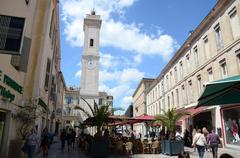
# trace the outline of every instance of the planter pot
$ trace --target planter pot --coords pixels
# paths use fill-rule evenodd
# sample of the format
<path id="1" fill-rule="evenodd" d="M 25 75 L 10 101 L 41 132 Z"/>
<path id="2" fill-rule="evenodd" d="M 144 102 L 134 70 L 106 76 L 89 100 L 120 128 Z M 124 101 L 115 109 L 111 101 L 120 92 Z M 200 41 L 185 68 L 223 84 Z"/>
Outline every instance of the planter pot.
<path id="1" fill-rule="evenodd" d="M 164 154 L 166 154 L 171 156 L 172 155 L 176 155 L 183 151 L 184 151 L 184 141 L 180 140 L 182 141 L 170 140 L 163 140 L 161 143 L 161 147 L 163 155 Z"/>
<path id="2" fill-rule="evenodd" d="M 24 141 L 22 140 L 11 140 L 10 142 L 8 154 L 8 158 L 26 158 L 26 156 L 22 151 L 21 149 L 23 145 Z"/>
<path id="3" fill-rule="evenodd" d="M 92 142 L 90 148 L 90 154 L 92 158 L 108 158 L 109 156 L 109 142 L 106 140 L 95 140 L 93 141 Z"/>

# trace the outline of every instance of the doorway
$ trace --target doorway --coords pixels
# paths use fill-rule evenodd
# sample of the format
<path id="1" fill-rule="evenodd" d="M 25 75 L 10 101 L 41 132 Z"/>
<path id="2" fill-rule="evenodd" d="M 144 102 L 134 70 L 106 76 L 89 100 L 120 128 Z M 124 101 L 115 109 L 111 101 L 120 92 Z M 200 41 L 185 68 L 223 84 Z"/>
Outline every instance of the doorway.
<path id="1" fill-rule="evenodd" d="M 5 112 L 1 112 L 0 110 L 0 150 L 1 152 L 1 148 L 3 145 L 3 141 L 4 131 L 6 119 L 6 113 Z"/>
<path id="2" fill-rule="evenodd" d="M 201 128 L 206 127 L 208 131 L 211 131 L 212 129 L 212 118 L 211 111 L 207 112 L 203 112 L 198 114 L 193 117 L 193 127 L 196 129 L 203 129 Z"/>

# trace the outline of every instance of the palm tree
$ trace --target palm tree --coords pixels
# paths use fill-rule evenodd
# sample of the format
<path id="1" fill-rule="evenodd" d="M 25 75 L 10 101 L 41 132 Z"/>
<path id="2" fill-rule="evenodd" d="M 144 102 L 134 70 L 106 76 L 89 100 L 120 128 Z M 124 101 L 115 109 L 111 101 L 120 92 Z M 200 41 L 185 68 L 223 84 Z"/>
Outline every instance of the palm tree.
<path id="1" fill-rule="evenodd" d="M 93 117 L 94 119 L 94 125 L 98 126 L 97 127 L 97 132 L 99 133 L 102 129 L 103 126 L 106 122 L 109 116 L 117 110 L 120 110 L 120 108 L 112 108 L 111 112 L 109 109 L 110 105 L 108 102 L 106 105 L 104 105 L 98 106 L 96 102 L 95 101 L 94 99 L 94 105 L 93 109 L 92 107 L 84 98 L 80 98 L 88 105 L 89 108 L 91 113 L 85 109 L 81 107 L 77 106 L 75 109 L 81 110 L 84 113 L 89 117 Z"/>
<path id="2" fill-rule="evenodd" d="M 169 132 L 169 139 L 171 140 L 175 138 L 175 134 L 176 126 L 177 121 L 181 119 L 183 117 L 187 115 L 190 115 L 190 113 L 185 111 L 178 111 L 174 108 L 170 109 L 167 110 L 169 111 L 163 111 L 163 114 L 158 115 L 154 118 L 156 118 L 156 121 L 160 121 L 163 125 L 164 126 L 166 127 L 168 132 Z"/>

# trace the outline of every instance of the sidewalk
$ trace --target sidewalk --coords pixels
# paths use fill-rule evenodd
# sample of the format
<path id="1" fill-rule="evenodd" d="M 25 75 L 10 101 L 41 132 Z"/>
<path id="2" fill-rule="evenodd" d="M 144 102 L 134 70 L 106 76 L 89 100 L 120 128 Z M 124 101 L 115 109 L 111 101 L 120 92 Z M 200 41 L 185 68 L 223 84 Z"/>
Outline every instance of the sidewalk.
<path id="1" fill-rule="evenodd" d="M 67 142 L 65 145 L 65 150 L 62 151 L 61 146 L 61 142 L 58 140 L 56 140 L 51 146 L 49 150 L 48 155 L 47 157 L 45 156 L 44 158 L 89 158 L 88 156 L 87 156 L 82 152 L 81 151 L 77 146 L 78 145 L 75 145 L 75 149 L 72 151 L 68 152 L 67 149 Z M 42 157 L 42 152 L 40 153 L 35 157 L 38 158 L 43 158 L 43 155 Z"/>
<path id="2" fill-rule="evenodd" d="M 61 144 L 59 140 L 58 140 L 54 143 L 52 144 L 47 158 L 89 158 L 89 156 L 88 156 L 81 151 L 78 147 L 75 147 L 75 150 L 70 152 L 67 151 L 67 146 L 65 146 L 65 150 L 63 152 L 61 149 Z M 160 154 L 134 154 L 136 155 L 124 156 L 112 156 L 109 158 L 177 158 L 177 156 L 171 156 Z M 240 152 L 236 150 L 224 148 L 219 148 L 218 155 L 222 155 L 220 154 L 225 153 L 231 154 L 234 158 L 240 158 Z M 190 157 L 193 158 L 198 158 L 198 154 L 197 151 L 195 152 L 194 153 L 192 148 L 185 147 L 185 151 L 187 151 L 190 153 Z M 210 152 L 205 152 L 204 158 L 212 158 L 212 153 Z M 38 158 L 43 158 L 42 153 L 40 153 L 35 157 Z"/>

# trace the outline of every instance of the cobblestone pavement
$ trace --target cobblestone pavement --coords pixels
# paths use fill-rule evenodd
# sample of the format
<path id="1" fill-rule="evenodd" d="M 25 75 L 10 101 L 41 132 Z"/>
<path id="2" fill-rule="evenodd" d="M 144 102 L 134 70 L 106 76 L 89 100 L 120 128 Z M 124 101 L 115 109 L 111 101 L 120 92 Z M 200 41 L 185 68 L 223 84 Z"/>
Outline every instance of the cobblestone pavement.
<path id="1" fill-rule="evenodd" d="M 85 154 L 78 148 L 70 152 L 67 151 L 67 147 L 63 152 L 61 149 L 60 141 L 55 142 L 57 143 L 52 144 L 47 158 L 88 158 L 90 157 Z M 126 156 L 112 156 L 109 158 L 177 158 L 177 156 L 171 156 L 160 154 L 134 154 L 136 155 Z M 231 154 L 235 158 L 240 158 L 240 152 L 236 150 L 228 149 L 224 148 L 220 148 L 219 151 L 219 155 L 223 153 L 227 153 Z M 185 151 L 187 151 L 190 153 L 190 157 L 193 158 L 198 158 L 198 156 L 197 152 L 193 152 L 193 149 L 191 148 L 185 148 Z M 211 152 L 205 152 L 204 158 L 212 158 L 212 156 Z M 38 154 L 37 154 L 36 158 L 43 158 L 42 154 L 40 153 Z"/>

